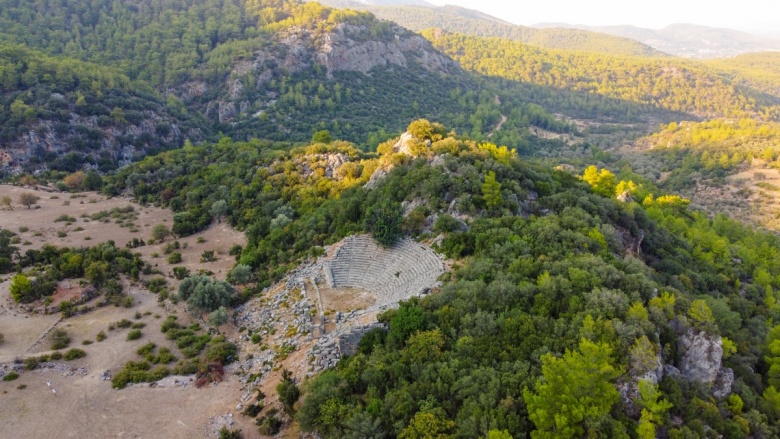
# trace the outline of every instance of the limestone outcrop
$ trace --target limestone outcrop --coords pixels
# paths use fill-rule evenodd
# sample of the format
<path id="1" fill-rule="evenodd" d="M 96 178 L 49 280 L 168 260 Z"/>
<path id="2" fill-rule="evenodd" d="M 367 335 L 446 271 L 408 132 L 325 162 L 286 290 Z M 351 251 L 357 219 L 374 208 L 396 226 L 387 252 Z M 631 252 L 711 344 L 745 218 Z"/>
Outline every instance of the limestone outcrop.
<path id="1" fill-rule="evenodd" d="M 205 113 L 207 117 L 225 124 L 247 115 L 251 107 L 253 114 L 259 108 L 269 106 L 276 102 L 276 95 L 268 94 L 246 103 L 246 94 L 252 95 L 252 91 L 248 87 L 260 88 L 280 74 L 293 74 L 314 66 L 322 66 L 329 78 L 338 72 L 359 72 L 370 75 L 371 69 L 385 67 L 407 68 L 414 64 L 430 72 L 441 73 L 455 73 L 461 69 L 455 61 L 439 52 L 424 37 L 395 25 L 382 35 L 373 35 L 367 26 L 342 23 L 327 32 L 297 26 L 278 32 L 275 36 L 276 45 L 269 45 L 238 61 L 234 64 L 227 80 L 224 97 L 220 100 L 211 102 Z M 172 91 L 185 100 L 196 100 L 207 90 L 193 83 L 188 83 Z"/>
<path id="2" fill-rule="evenodd" d="M 721 337 L 710 335 L 703 331 L 699 332 L 690 329 L 682 335 L 679 341 L 683 354 L 680 365 L 680 370 L 682 374 L 686 379 L 699 381 L 707 383 L 714 383 L 720 370 L 723 353 L 722 342 Z"/>
<path id="3" fill-rule="evenodd" d="M 713 396 L 717 398 L 724 398 L 730 394 L 734 380 L 734 374 L 732 369 L 722 367 L 723 350 L 721 337 L 709 334 L 703 331 L 698 332 L 689 328 L 680 338 L 679 343 L 683 353 L 680 365 L 680 373 L 685 379 L 698 381 L 712 385 Z"/>

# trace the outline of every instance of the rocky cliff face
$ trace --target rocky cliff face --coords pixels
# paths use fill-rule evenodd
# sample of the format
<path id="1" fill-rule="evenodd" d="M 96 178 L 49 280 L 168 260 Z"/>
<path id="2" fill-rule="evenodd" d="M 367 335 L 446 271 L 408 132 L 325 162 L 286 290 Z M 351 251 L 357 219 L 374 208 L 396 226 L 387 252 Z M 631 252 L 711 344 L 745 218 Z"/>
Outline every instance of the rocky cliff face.
<path id="1" fill-rule="evenodd" d="M 337 71 L 359 71 L 365 73 L 378 66 L 396 65 L 406 68 L 411 61 L 423 66 L 426 70 L 452 73 L 458 69 L 457 65 L 449 58 L 436 51 L 427 40 L 416 34 L 412 34 L 400 27 L 394 28 L 394 38 L 390 41 L 369 40 L 361 41 L 361 37 L 368 31 L 364 27 L 352 25 L 339 25 L 334 32 L 326 34 L 319 46 L 316 61 L 325 66 L 330 74 Z"/>
<path id="2" fill-rule="evenodd" d="M 187 116 L 183 119 L 172 116 L 164 103 L 149 96 L 134 96 L 108 89 L 102 98 L 92 98 L 88 104 L 77 105 L 76 93 L 65 95 L 53 92 L 50 97 L 30 100 L 36 114 L 34 118 L 26 120 L 10 120 L 14 131 L 5 130 L 0 140 L 0 170 L 10 174 L 29 172 L 34 173 L 48 169 L 52 169 L 70 172 L 86 168 L 95 168 L 105 171 L 130 163 L 152 151 L 180 146 L 186 138 L 197 141 L 203 138 L 203 134 Z"/>
<path id="3" fill-rule="evenodd" d="M 682 348 L 683 354 L 680 366 L 680 370 L 683 376 L 688 379 L 709 383 L 713 383 L 716 379 L 721 366 L 723 352 L 722 345 L 722 341 L 720 337 L 710 335 L 704 332 L 697 332 L 690 328 L 680 339 L 680 347 Z"/>
<path id="4" fill-rule="evenodd" d="M 205 113 L 208 118 L 223 124 L 229 123 L 245 115 L 260 116 L 264 108 L 274 104 L 277 97 L 274 93 L 257 96 L 248 87 L 259 89 L 268 82 L 283 75 L 293 74 L 312 68 L 323 69 L 329 79 L 339 72 L 358 72 L 368 75 L 376 68 L 407 68 L 414 64 L 429 72 L 452 73 L 460 72 L 460 68 L 456 62 L 434 49 L 430 43 L 422 37 L 398 26 L 394 26 L 382 36 L 374 37 L 367 26 L 341 23 L 328 32 L 302 27 L 293 27 L 273 35 L 275 44 L 268 44 L 265 48 L 255 51 L 252 55 L 235 63 L 225 85 L 226 93 L 219 99 L 206 103 Z M 203 84 L 192 82 L 177 88 L 176 92 L 183 100 L 195 100 L 209 90 Z"/>
<path id="5" fill-rule="evenodd" d="M 159 112 L 148 110 L 136 114 L 132 121 L 121 121 L 90 115 L 80 115 L 75 112 L 70 112 L 67 122 L 44 118 L 40 118 L 25 126 L 17 138 L 0 144 L 0 166 L 8 173 L 36 172 L 48 169 L 58 169 L 68 171 L 82 169 L 84 165 L 95 167 L 113 167 L 125 165 L 143 156 L 151 149 L 179 146 L 188 137 L 196 140 L 202 136 L 198 130 L 189 130 L 183 133 L 177 120 Z"/>
<path id="6" fill-rule="evenodd" d="M 688 329 L 679 340 L 680 347 L 683 353 L 680 365 L 680 372 L 684 378 L 713 385 L 713 395 L 719 399 L 729 395 L 734 381 L 734 375 L 731 369 L 722 367 L 723 350 L 721 337 Z"/>

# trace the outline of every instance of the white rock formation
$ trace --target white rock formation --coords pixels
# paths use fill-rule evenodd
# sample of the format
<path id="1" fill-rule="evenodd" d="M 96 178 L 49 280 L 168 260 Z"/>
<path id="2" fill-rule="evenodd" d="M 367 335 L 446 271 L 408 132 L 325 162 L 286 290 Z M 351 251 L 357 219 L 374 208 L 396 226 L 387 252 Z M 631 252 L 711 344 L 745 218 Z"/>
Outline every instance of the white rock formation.
<path id="1" fill-rule="evenodd" d="M 714 383 L 720 370 L 723 353 L 722 340 L 719 336 L 710 335 L 703 331 L 699 332 L 689 329 L 680 339 L 680 344 L 683 354 L 680 366 L 681 373 L 686 379 L 699 381 L 707 383 Z"/>

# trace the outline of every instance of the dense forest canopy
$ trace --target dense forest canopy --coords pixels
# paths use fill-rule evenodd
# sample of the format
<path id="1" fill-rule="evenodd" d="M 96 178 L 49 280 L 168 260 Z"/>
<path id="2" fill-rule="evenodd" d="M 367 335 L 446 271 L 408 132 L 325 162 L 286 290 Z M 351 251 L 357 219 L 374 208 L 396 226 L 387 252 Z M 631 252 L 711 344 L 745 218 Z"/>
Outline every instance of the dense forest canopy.
<path id="1" fill-rule="evenodd" d="M 710 68 L 702 63 L 677 59 L 626 57 L 606 54 L 548 50 L 496 38 L 482 38 L 430 31 L 425 33 L 436 47 L 459 61 L 465 69 L 488 75 L 547 86 L 588 92 L 632 102 L 648 104 L 669 110 L 687 113 L 701 117 L 759 117 L 769 120 L 780 118 L 780 95 L 761 92 L 760 83 L 749 79 L 740 81 L 727 79 L 718 70 Z M 757 87 L 745 90 L 744 85 Z"/>

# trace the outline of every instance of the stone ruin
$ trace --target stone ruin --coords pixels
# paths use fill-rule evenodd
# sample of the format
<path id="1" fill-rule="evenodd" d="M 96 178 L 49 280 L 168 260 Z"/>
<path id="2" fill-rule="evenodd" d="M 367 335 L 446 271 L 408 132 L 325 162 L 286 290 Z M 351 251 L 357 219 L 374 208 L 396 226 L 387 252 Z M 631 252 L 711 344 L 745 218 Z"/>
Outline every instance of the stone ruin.
<path id="1" fill-rule="evenodd" d="M 369 235 L 349 236 L 329 259 L 322 261 L 321 267 L 324 279 L 328 287 L 333 288 L 349 287 L 362 289 L 375 294 L 378 298 L 374 308 L 382 308 L 400 301 L 425 294 L 437 286 L 437 278 L 445 272 L 443 259 L 429 247 L 406 238 L 388 249 L 380 246 Z"/>
<path id="2" fill-rule="evenodd" d="M 304 361 L 307 373 L 312 374 L 335 366 L 341 357 L 354 354 L 360 341 L 366 333 L 376 328 L 385 328 L 382 324 L 371 322 L 379 312 L 397 306 L 399 301 L 426 294 L 438 286 L 438 277 L 446 271 L 443 258 L 426 245 L 406 238 L 390 248 L 381 247 L 368 234 L 350 237 L 326 249 L 327 256 L 305 263 L 291 271 L 277 287 L 272 287 L 264 297 L 252 300 L 236 309 L 235 323 L 261 336 L 267 346 L 289 347 L 291 352 L 302 348 L 308 350 Z M 353 288 L 363 290 L 375 296 L 376 302 L 367 309 L 345 311 L 326 315 L 322 299 L 326 289 Z M 267 349 L 253 354 L 253 358 L 231 365 L 232 369 L 256 372 L 245 376 L 253 381 L 247 385 L 257 385 L 265 375 L 272 371 L 276 356 L 273 350 Z M 248 332 L 240 336 L 241 342 L 251 344 Z"/>
<path id="3" fill-rule="evenodd" d="M 342 356 L 354 355 L 357 351 L 359 343 L 367 333 L 373 330 L 378 329 L 387 330 L 386 326 L 380 323 L 375 323 L 373 324 L 356 328 L 351 331 L 342 335 L 338 339 L 338 346 L 339 354 Z"/>
<path id="4" fill-rule="evenodd" d="M 352 326 L 341 328 L 331 333 L 324 335 L 318 339 L 309 354 L 312 371 L 320 371 L 335 366 L 339 359 L 345 356 L 354 355 L 357 351 L 359 343 L 367 333 L 375 329 L 380 329 L 387 330 L 386 326 L 380 323 L 374 323 L 369 325 L 357 326 Z"/>

